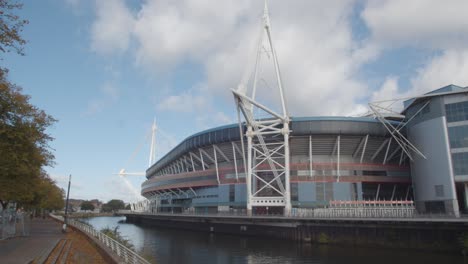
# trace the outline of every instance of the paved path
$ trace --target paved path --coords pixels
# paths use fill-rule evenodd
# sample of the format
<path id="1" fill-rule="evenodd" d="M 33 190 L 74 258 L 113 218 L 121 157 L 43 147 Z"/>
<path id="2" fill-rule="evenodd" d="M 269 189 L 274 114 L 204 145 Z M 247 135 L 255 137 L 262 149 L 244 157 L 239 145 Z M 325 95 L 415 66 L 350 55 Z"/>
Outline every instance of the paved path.
<path id="1" fill-rule="evenodd" d="M 30 236 L 24 237 L 18 237 L 5 240 L 0 240 L 0 263 L 7 264 L 22 263 L 28 263 L 34 259 L 50 252 L 60 239 L 65 238 L 65 234 L 62 233 L 60 224 L 50 219 L 44 219 L 34 218 L 31 222 Z"/>

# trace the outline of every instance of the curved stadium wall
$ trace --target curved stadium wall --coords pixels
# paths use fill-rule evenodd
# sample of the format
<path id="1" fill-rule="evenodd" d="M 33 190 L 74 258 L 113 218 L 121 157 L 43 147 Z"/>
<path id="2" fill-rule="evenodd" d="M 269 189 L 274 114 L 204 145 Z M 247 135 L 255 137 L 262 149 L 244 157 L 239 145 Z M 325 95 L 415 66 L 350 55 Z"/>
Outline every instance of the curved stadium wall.
<path id="1" fill-rule="evenodd" d="M 405 155 L 381 123 L 373 118 L 359 117 L 303 117 L 291 119 L 290 151 L 291 199 L 293 208 L 309 208 L 326 206 L 335 201 L 345 201 L 404 200 L 412 200 L 410 169 Z M 146 171 L 147 180 L 142 184 L 142 195 L 150 200 L 150 211 L 163 211 L 182 212 L 186 211 L 213 212 L 246 208 L 246 190 L 243 151 L 238 123 L 207 130 L 193 135 L 187 138 Z"/>

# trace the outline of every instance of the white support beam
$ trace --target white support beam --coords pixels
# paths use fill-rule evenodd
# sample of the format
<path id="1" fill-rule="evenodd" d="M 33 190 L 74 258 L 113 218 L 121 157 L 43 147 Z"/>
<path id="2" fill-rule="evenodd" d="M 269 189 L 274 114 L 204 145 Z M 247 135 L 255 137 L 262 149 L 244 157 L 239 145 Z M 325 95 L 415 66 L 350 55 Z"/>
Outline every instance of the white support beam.
<path id="1" fill-rule="evenodd" d="M 213 144 L 214 149 L 220 154 L 221 154 L 221 156 L 226 160 L 224 161 L 230 162 L 230 160 L 223 152 L 218 146 L 214 145 Z"/>
<path id="2" fill-rule="evenodd" d="M 197 193 L 194 191 L 192 187 L 190 187 L 188 188 L 192 191 L 195 196 L 197 196 Z"/>
<path id="3" fill-rule="evenodd" d="M 183 157 L 183 161 L 185 164 L 187 173 L 188 172 L 190 172 L 190 167 L 193 172 L 193 168 L 191 163 L 187 160 L 187 156 L 184 155 Z"/>
<path id="4" fill-rule="evenodd" d="M 331 156 L 334 156 L 336 152 L 338 144 L 338 140 L 339 136 L 337 136 L 335 141 L 334 146 L 332 151 Z"/>
<path id="5" fill-rule="evenodd" d="M 388 157 L 387 159 L 388 161 L 392 160 L 392 159 L 397 153 L 400 149 L 401 148 L 398 144 L 397 146 L 394 150 Z"/>
<path id="6" fill-rule="evenodd" d="M 426 158 L 423 153 L 416 148 L 402 133 L 400 133 L 399 129 L 394 127 L 379 111 L 388 111 L 388 109 L 386 109 L 380 106 L 370 102 L 369 107 L 377 118 L 383 125 L 390 134 L 401 147 L 405 154 L 411 159 L 409 160 L 413 160 L 412 153 L 411 155 L 410 150 L 419 155 L 425 159 L 427 159 Z"/>
<path id="7" fill-rule="evenodd" d="M 203 169 L 204 171 L 205 169 L 205 165 L 202 153 L 202 151 L 203 150 L 199 149 L 199 152 L 202 165 Z"/>
<path id="8" fill-rule="evenodd" d="M 256 60 L 252 92 L 252 94 L 247 94 L 247 86 L 250 86 L 251 75 L 245 74 L 237 90 L 233 90 L 234 99 L 235 99 L 238 113 L 239 125 L 239 129 L 241 133 L 241 141 L 243 141 L 242 121 L 240 118 L 240 112 L 242 112 L 248 130 L 244 133 L 247 138 L 247 166 L 243 166 L 247 168 L 246 180 L 247 194 L 247 212 L 250 216 L 252 212 L 252 206 L 284 206 L 284 215 L 289 216 L 291 211 L 289 143 L 289 118 L 285 98 L 283 92 L 282 83 L 276 53 L 273 47 L 270 31 L 270 25 L 267 5 L 265 5 L 262 31 L 260 37 L 262 40 L 265 35 L 270 46 L 258 45 L 257 56 L 262 55 L 266 49 L 272 55 L 276 74 L 276 85 L 273 86 L 278 89 L 282 110 L 280 114 L 261 104 L 256 101 L 255 92 L 258 79 L 257 75 L 260 71 L 259 59 Z M 267 188 L 271 196 L 265 197 L 263 190 Z M 273 142 L 282 143 L 278 146 L 270 145 Z M 271 178 L 265 176 L 271 174 Z M 242 151 L 243 157 L 246 153 Z"/>
<path id="9" fill-rule="evenodd" d="M 178 193 L 180 193 L 185 195 L 187 199 L 189 197 L 188 193 L 184 191 L 179 188 L 176 189 L 180 192 Z"/>
<path id="10" fill-rule="evenodd" d="M 371 159 L 372 162 L 375 159 L 382 149 L 383 149 L 390 139 L 391 138 L 386 138 L 388 139 L 385 139 L 379 147 L 372 156 Z"/>
<path id="11" fill-rule="evenodd" d="M 189 152 L 190 157 L 191 155 L 192 161 L 194 157 L 198 162 L 200 162 L 202 169 L 203 170 L 205 170 L 205 165 L 207 169 L 208 168 L 210 167 L 205 164 L 204 163 L 202 157 L 202 155 L 201 158 L 197 156 L 197 155 L 192 152 Z M 199 154 L 201 155 L 201 153 Z"/>
<path id="12" fill-rule="evenodd" d="M 358 145 L 354 151 L 352 155 L 353 158 L 355 158 L 361 149 L 365 141 L 365 138 L 367 137 L 363 137 L 360 141 Z"/>
<path id="13" fill-rule="evenodd" d="M 402 149 L 400 156 L 399 165 L 400 167 L 402 163 L 404 159 L 403 160 L 404 154 L 404 150 Z"/>
<path id="14" fill-rule="evenodd" d="M 365 138 L 364 146 L 363 146 L 361 155 L 360 159 L 360 163 L 362 164 L 366 149 L 368 141 L 369 135 L 367 134 Z"/>
<path id="15" fill-rule="evenodd" d="M 309 173 L 311 178 L 313 175 L 313 154 L 312 149 L 313 151 L 312 146 L 313 148 L 312 143 L 312 136 L 309 136 Z"/>
<path id="16" fill-rule="evenodd" d="M 394 185 L 394 189 L 393 187 L 392 195 L 390 200 L 393 201 L 396 189 L 397 185 L 395 183 Z"/>
<path id="17" fill-rule="evenodd" d="M 234 161 L 235 172 L 236 178 L 237 183 L 239 180 L 238 173 L 237 160 L 236 156 L 235 143 L 233 142 L 231 142 L 232 144 L 233 157 Z"/>
<path id="18" fill-rule="evenodd" d="M 340 176 L 340 155 L 341 149 L 340 147 L 341 137 L 342 136 L 338 135 L 337 140 L 337 182 L 339 182 Z"/>
<path id="19" fill-rule="evenodd" d="M 201 149 L 199 149 L 201 153 L 205 154 L 205 155 L 213 164 L 215 163 L 215 159 L 210 156 L 206 151 L 200 148 Z"/>
<path id="20" fill-rule="evenodd" d="M 192 167 L 192 171 L 195 172 L 196 172 L 195 163 L 194 163 L 192 155 L 190 153 L 190 158 Z"/>
<path id="21" fill-rule="evenodd" d="M 178 197 L 176 198 L 180 198 L 180 195 L 175 192 L 171 189 L 167 189 L 176 196 Z"/>
<path id="22" fill-rule="evenodd" d="M 381 184 L 378 184 L 377 192 L 376 193 L 375 200 L 378 200 L 381 186 Z"/>
<path id="23" fill-rule="evenodd" d="M 179 158 L 176 162 L 177 165 L 178 163 L 180 170 L 180 171 L 182 174 L 185 170 L 183 162 L 182 163 L 180 159 Z"/>
<path id="24" fill-rule="evenodd" d="M 217 152 L 215 147 L 213 144 L 214 163 L 215 165 L 217 180 L 219 186 L 220 183 L 219 172 L 218 165 L 217 156 Z"/>
<path id="25" fill-rule="evenodd" d="M 387 148 L 385 154 L 383 161 L 384 166 L 385 165 L 387 161 L 387 157 L 389 152 L 392 141 L 392 138 L 389 139 L 391 140 L 389 140 Z"/>

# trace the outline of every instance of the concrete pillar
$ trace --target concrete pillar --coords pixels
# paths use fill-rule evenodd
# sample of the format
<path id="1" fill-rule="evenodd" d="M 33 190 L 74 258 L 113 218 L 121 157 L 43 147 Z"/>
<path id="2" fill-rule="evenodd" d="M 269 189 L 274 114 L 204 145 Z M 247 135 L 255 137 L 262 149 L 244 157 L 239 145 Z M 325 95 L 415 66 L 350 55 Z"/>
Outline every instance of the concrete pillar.
<path id="1" fill-rule="evenodd" d="M 464 197 L 463 195 L 464 199 L 465 209 L 466 210 L 468 211 L 468 183 L 464 183 Z"/>
<path id="2" fill-rule="evenodd" d="M 247 136 L 248 144 L 247 172 L 246 179 L 246 184 L 247 204 L 247 215 L 250 216 L 252 215 L 252 201 L 251 197 L 252 191 L 252 185 L 251 187 L 252 181 L 252 142 L 253 134 L 252 127 L 248 125 L 246 136 Z"/>

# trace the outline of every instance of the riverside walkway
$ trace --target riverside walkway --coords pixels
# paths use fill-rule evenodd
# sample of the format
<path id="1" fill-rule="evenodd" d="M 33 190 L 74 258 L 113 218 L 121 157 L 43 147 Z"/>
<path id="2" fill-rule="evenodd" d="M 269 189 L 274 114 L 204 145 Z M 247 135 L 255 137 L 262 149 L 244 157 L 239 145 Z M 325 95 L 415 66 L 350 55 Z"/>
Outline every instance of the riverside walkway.
<path id="1" fill-rule="evenodd" d="M 54 221 L 50 218 L 42 219 L 36 218 L 31 221 L 30 235 L 25 237 L 16 237 L 0 241 L 0 263 L 10 264 L 19 263 L 104 263 L 108 263 L 91 243 L 81 234 L 69 228 L 66 234 L 62 233 L 61 228 L 61 223 Z"/>

